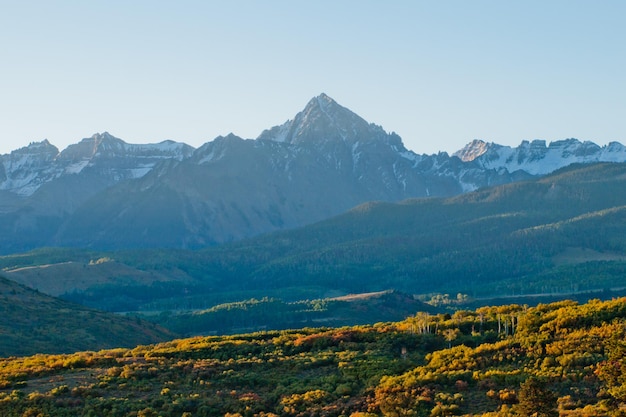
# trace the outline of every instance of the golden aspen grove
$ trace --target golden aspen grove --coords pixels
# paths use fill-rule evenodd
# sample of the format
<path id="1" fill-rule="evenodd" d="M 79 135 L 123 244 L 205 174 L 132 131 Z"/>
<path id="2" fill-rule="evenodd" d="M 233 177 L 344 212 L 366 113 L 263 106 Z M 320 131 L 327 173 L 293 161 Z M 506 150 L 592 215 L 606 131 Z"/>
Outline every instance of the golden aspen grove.
<path id="1" fill-rule="evenodd" d="M 164 417 L 237 416 L 452 416 L 622 416 L 626 399 L 626 298 L 607 301 L 592 300 L 584 304 L 565 301 L 531 307 L 520 305 L 486 307 L 449 314 L 419 313 L 402 321 L 363 326 L 274 331 L 228 336 L 196 337 L 126 349 L 116 349 L 60 355 L 41 355 L 7 358 L 0 361 L 0 414 L 7 417 L 108 416 L 160 416 Z"/>

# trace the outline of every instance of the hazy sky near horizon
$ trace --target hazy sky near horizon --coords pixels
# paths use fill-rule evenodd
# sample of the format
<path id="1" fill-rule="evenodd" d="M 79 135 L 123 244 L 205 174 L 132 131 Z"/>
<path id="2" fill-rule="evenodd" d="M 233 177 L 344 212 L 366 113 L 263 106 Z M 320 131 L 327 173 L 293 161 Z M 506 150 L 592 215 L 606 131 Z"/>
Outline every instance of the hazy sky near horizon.
<path id="1" fill-rule="evenodd" d="M 372 0 L 262 1 L 20 1 L 0 0 L 0 155 L 46 138 L 60 149 L 94 133 L 107 131 L 129 143 L 152 143 L 170 139 L 196 146 L 231 132 L 245 138 L 255 138 L 264 130 L 294 117 L 312 97 L 324 92 L 368 121 L 400 134 L 407 148 L 419 153 L 454 152 L 476 138 L 516 147 L 523 140 L 544 139 L 548 142 L 573 137 L 605 144 L 611 141 L 626 142 L 626 2 L 619 0 L 591 1 L 563 0 L 511 2 L 495 1 L 376 1 Z"/>

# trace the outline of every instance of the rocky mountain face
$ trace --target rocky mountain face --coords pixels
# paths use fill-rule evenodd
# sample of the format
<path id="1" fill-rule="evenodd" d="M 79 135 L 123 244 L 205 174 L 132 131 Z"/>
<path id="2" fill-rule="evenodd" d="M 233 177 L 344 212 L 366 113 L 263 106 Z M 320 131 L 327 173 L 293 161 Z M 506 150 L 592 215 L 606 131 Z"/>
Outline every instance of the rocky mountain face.
<path id="1" fill-rule="evenodd" d="M 338 214 L 366 201 L 397 201 L 411 197 L 450 196 L 488 186 L 502 184 L 545 174 L 574 162 L 625 161 L 626 152 L 621 144 L 613 143 L 606 147 L 572 139 L 546 144 L 542 141 L 524 142 L 516 149 L 476 140 L 456 154 L 419 155 L 405 148 L 400 137 L 364 120 L 323 94 L 312 99 L 294 119 L 265 131 L 255 140 L 246 140 L 233 135 L 217 138 L 196 149 L 184 144 L 171 141 L 147 145 L 131 145 L 106 133 L 87 138 L 61 152 L 45 140 L 0 157 L 0 252 L 5 253 L 45 245 L 72 245 L 99 248 L 143 247 L 175 247 L 190 248 L 231 241 L 270 231 L 301 226 Z"/>
<path id="2" fill-rule="evenodd" d="M 0 156 L 0 190 L 5 190 L 21 196 L 31 196 L 42 186 L 55 180 L 77 174 L 97 176 L 110 186 L 122 180 L 139 178 L 151 170 L 158 161 L 165 159 L 183 159 L 191 155 L 194 149 L 189 145 L 168 141 L 157 144 L 130 145 L 106 132 L 82 140 L 61 152 L 46 140 L 36 143 L 32 143 L 27 147 L 14 151 L 10 154 Z"/>
<path id="3" fill-rule="evenodd" d="M 462 149 L 453 154 L 465 162 L 475 162 L 482 168 L 487 170 L 492 169 L 500 170 L 505 168 L 508 172 L 523 171 L 532 175 L 545 175 L 573 163 L 620 162 L 626 161 L 626 147 L 617 142 L 612 142 L 603 147 L 589 141 L 581 142 L 575 138 L 551 142 L 547 147 L 545 140 L 524 141 L 516 148 L 485 142 L 481 140 L 474 140 Z"/>
<path id="4" fill-rule="evenodd" d="M 142 177 L 158 163 L 164 160 L 179 160 L 189 157 L 193 152 L 194 148 L 185 144 L 168 141 L 157 144 L 131 145 L 105 132 L 82 140 L 60 152 L 46 140 L 39 142 L 0 157 L 0 249 L 2 253 L 53 244 L 53 237 L 64 222 L 91 197 L 110 187 L 125 181 Z M 87 240 L 90 231 L 85 231 Z"/>

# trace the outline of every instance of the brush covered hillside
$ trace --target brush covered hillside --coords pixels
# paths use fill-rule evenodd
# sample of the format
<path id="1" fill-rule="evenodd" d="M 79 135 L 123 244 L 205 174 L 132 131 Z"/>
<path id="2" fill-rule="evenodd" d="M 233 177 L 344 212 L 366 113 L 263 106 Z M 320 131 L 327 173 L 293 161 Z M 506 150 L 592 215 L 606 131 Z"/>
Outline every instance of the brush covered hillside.
<path id="1" fill-rule="evenodd" d="M 38 353 L 65 353 L 83 350 L 100 349 L 158 342 L 171 339 L 174 335 L 170 332 L 145 321 L 126 318 L 90 309 L 42 294 L 36 291 L 0 277 L 0 356 L 21 355 L 30 355 Z"/>
<path id="2" fill-rule="evenodd" d="M 465 294 L 475 300 L 511 297 L 546 295 L 563 298 L 582 293 L 608 291 L 617 294 L 624 292 L 626 265 L 626 163 L 572 166 L 540 179 L 484 189 L 448 199 L 418 199 L 395 203 L 369 203 L 326 221 L 292 231 L 275 233 L 231 244 L 195 251 L 173 250 L 136 250 L 104 253 L 58 249 L 44 249 L 26 254 L 0 257 L 0 266 L 8 278 L 44 291 L 54 282 L 55 295 L 89 306 L 106 310 L 153 312 L 199 310 L 203 313 L 185 316 L 206 323 L 224 323 L 238 321 L 229 331 L 292 327 L 292 322 L 276 320 L 270 327 L 244 325 L 260 311 L 240 301 L 278 299 L 286 303 L 331 298 L 349 294 L 376 292 L 392 289 L 427 300 L 433 294 Z M 225 332 L 223 327 L 193 325 L 194 332 Z M 165 314 L 151 317 L 159 322 L 176 323 L 177 319 Z M 255 303 L 256 308 L 286 307 L 278 303 Z M 218 319 L 227 310 L 231 312 L 228 320 Z M 370 322 L 393 319 L 371 316 Z M 67 262 L 78 262 L 82 268 Z M 73 284 L 63 286 L 64 280 Z"/>
<path id="3" fill-rule="evenodd" d="M 121 417 L 134 416 L 191 417 L 222 416 L 349 416 L 353 417 L 442 416 L 623 416 L 626 399 L 626 298 L 603 302 L 595 300 L 583 305 L 567 301 L 530 308 L 517 305 L 481 308 L 474 311 L 458 311 L 453 316 L 418 314 L 401 322 L 335 329 L 308 329 L 230 336 L 190 338 L 149 346 L 62 355 L 44 355 L 0 360 L 0 415 L 7 417 L 36 416 L 100 416 Z"/>

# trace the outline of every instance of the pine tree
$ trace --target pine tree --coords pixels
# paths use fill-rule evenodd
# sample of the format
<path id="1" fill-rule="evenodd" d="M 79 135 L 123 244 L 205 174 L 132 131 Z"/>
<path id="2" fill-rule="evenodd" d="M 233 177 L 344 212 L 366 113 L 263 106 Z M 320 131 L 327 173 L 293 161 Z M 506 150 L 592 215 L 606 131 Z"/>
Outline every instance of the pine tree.
<path id="1" fill-rule="evenodd" d="M 519 395 L 519 404 L 516 406 L 520 413 L 525 416 L 548 417 L 558 417 L 557 400 L 556 395 L 546 387 L 545 382 L 534 377 L 530 377 L 521 385 Z"/>

